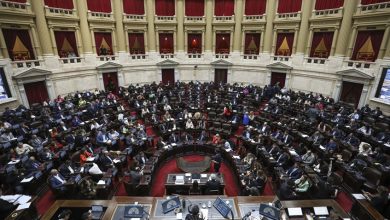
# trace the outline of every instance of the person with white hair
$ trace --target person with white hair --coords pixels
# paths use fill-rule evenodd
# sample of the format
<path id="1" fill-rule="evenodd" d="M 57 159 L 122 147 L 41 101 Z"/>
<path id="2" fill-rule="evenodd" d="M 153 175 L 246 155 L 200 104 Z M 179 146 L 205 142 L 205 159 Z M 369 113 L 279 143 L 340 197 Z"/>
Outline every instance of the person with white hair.
<path id="1" fill-rule="evenodd" d="M 206 187 L 206 194 L 210 194 L 213 191 L 220 190 L 220 188 L 221 184 L 219 180 L 217 180 L 217 178 L 216 174 L 211 174 L 208 181 L 207 181 L 205 185 Z"/>

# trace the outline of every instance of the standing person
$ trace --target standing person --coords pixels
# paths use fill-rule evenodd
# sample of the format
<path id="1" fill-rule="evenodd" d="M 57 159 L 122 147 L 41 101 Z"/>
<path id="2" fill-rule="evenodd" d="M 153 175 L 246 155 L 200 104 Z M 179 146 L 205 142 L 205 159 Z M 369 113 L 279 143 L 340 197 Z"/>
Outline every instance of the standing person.
<path id="1" fill-rule="evenodd" d="M 212 160 L 214 164 L 214 171 L 217 173 L 219 173 L 219 170 L 221 166 L 222 161 L 222 157 L 219 151 L 216 151 L 216 156 L 215 154 L 212 158 Z"/>

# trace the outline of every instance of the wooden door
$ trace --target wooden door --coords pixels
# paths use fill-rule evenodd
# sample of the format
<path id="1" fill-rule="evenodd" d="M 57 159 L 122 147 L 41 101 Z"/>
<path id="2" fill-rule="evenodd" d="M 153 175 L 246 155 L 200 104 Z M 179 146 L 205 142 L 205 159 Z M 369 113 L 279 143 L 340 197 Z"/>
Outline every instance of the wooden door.
<path id="1" fill-rule="evenodd" d="M 165 85 L 169 85 L 167 84 L 173 85 L 175 81 L 174 69 L 162 69 L 162 83 Z"/>
<path id="2" fill-rule="evenodd" d="M 355 108 L 358 106 L 363 88 L 363 84 L 349 82 L 343 81 L 342 86 L 342 91 L 340 97 L 340 101 L 341 101 L 352 104 L 356 107 Z"/>
<path id="3" fill-rule="evenodd" d="M 227 83 L 227 74 L 228 70 L 226 69 L 215 69 L 215 75 L 214 82 L 218 83 L 222 82 L 223 83 Z"/>
<path id="4" fill-rule="evenodd" d="M 25 92 L 30 106 L 35 103 L 41 103 L 44 101 L 48 100 L 49 98 L 45 81 L 37 81 L 39 82 L 28 83 L 24 84 Z"/>
<path id="5" fill-rule="evenodd" d="M 119 89 L 118 79 L 117 72 L 110 72 L 108 73 L 103 73 L 103 79 L 104 87 L 106 91 L 111 91 L 116 94 L 118 93 Z"/>
<path id="6" fill-rule="evenodd" d="M 286 79 L 286 73 L 284 73 L 272 72 L 271 77 L 271 85 L 276 85 L 274 84 L 279 83 L 279 87 L 282 88 L 284 88 Z"/>

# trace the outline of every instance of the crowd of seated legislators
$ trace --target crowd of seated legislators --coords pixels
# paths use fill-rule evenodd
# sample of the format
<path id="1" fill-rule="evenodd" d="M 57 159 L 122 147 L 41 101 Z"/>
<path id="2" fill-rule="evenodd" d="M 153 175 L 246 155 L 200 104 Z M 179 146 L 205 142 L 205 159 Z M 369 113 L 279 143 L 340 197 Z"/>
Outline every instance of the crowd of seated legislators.
<path id="1" fill-rule="evenodd" d="M 215 153 L 212 157 L 214 170 L 217 174 L 223 161 L 221 151 L 231 156 L 239 170 L 238 183 L 241 188 L 240 195 L 254 196 L 261 195 L 270 176 L 280 200 L 334 198 L 340 189 L 346 189 L 351 193 L 362 192 L 373 201 L 373 205 L 384 215 L 388 204 L 387 199 L 382 199 L 388 191 L 390 168 L 389 150 L 390 145 L 389 118 L 382 114 L 380 108 L 372 109 L 367 105 L 358 110 L 346 103 L 335 103 L 333 99 L 319 94 L 298 92 L 279 88 L 278 84 L 261 87 L 252 85 L 190 82 L 177 82 L 171 85 L 158 84 L 134 85 L 120 88 L 118 94 L 98 90 L 81 92 L 47 101 L 27 109 L 23 105 L 13 110 L 5 109 L 0 126 L 0 162 L 1 188 L 8 193 L 35 193 L 35 186 L 46 182 L 57 197 L 99 198 L 99 184 L 109 187 L 118 175 L 128 175 L 130 184 L 137 185 L 141 182 L 144 166 L 156 159 L 155 152 L 171 150 L 185 144 L 207 144 L 215 146 Z M 150 125 L 158 136 L 157 141 L 145 131 Z M 235 135 L 236 131 L 243 128 L 243 134 Z"/>

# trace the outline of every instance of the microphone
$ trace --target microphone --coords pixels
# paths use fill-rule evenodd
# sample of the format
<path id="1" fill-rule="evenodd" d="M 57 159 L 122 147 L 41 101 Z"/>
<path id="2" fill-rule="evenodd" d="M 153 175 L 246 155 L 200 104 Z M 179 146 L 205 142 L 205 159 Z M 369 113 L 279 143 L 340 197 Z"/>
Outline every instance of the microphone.
<path id="1" fill-rule="evenodd" d="M 248 213 L 244 215 L 242 219 L 244 220 L 245 219 L 249 217 L 250 215 L 251 217 L 251 211 L 248 212 Z"/>

